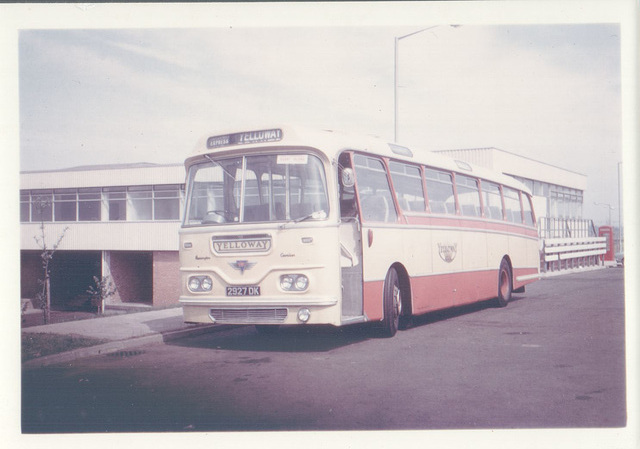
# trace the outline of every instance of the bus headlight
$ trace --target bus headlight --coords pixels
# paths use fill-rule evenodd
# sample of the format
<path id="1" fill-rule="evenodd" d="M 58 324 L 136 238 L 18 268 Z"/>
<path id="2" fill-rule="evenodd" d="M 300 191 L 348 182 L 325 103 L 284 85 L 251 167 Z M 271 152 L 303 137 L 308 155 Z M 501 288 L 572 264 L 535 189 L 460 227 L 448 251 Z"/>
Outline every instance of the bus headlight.
<path id="1" fill-rule="evenodd" d="M 298 291 L 298 292 L 307 290 L 309 284 L 309 280 L 307 276 L 300 274 L 288 274 L 280 276 L 280 287 L 285 291 Z"/>
<path id="2" fill-rule="evenodd" d="M 305 275 L 300 275 L 296 278 L 295 282 L 295 286 L 297 290 L 302 291 L 306 290 L 308 286 L 308 279 Z"/>
<path id="3" fill-rule="evenodd" d="M 195 292 L 207 292 L 212 290 L 213 283 L 211 277 L 204 275 L 199 276 L 193 276 L 189 278 L 188 283 L 188 287 L 190 291 Z"/>
<path id="4" fill-rule="evenodd" d="M 280 285 L 282 289 L 286 291 L 290 291 L 292 289 L 294 281 L 291 275 L 285 275 L 280 277 Z"/>

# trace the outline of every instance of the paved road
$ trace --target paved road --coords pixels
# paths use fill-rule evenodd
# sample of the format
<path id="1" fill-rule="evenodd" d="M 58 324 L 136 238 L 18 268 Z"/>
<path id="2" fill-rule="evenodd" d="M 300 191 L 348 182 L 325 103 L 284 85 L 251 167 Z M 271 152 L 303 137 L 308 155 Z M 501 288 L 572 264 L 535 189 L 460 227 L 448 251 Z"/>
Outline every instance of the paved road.
<path id="1" fill-rule="evenodd" d="M 625 386 L 623 270 L 617 268 L 547 279 L 533 284 L 503 310 L 483 304 L 426 315 L 415 320 L 414 326 L 390 339 L 376 339 L 367 327 L 288 329 L 271 337 L 260 336 L 250 326 L 110 355 L 79 360 L 66 365 L 23 371 L 23 433 L 53 432 L 256 430 L 472 429 L 621 427 L 626 423 Z"/>

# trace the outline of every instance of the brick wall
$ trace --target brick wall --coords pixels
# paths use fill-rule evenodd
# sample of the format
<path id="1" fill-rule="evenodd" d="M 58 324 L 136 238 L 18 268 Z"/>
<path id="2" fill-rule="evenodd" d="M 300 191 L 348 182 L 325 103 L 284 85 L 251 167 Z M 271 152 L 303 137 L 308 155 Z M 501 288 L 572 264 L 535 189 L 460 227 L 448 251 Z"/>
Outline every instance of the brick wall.
<path id="1" fill-rule="evenodd" d="M 34 299 L 36 294 L 42 289 L 37 279 L 44 279 L 42 264 L 42 261 L 40 257 L 40 252 L 34 251 L 21 251 L 21 267 L 20 272 L 21 294 L 21 298 L 30 299 Z"/>
<path id="2" fill-rule="evenodd" d="M 117 288 L 116 295 L 109 300 L 113 303 L 126 302 L 152 304 L 153 298 L 153 257 L 151 252 L 115 251 L 110 251 L 110 262 L 109 266 L 112 280 Z"/>
<path id="3" fill-rule="evenodd" d="M 153 254 L 153 307 L 165 307 L 179 304 L 180 288 L 179 253 L 176 251 L 155 251 Z"/>

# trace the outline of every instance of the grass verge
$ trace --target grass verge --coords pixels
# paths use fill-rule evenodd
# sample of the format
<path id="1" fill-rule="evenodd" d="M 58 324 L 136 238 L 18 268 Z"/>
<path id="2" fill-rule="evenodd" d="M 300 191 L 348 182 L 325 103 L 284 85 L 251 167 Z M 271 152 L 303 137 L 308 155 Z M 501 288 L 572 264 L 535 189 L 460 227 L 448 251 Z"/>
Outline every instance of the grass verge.
<path id="1" fill-rule="evenodd" d="M 43 356 L 65 352 L 80 348 L 93 346 L 108 342 L 108 340 L 90 338 L 79 336 L 65 335 L 61 335 L 50 333 L 23 333 L 21 337 L 21 346 L 22 362 Z"/>

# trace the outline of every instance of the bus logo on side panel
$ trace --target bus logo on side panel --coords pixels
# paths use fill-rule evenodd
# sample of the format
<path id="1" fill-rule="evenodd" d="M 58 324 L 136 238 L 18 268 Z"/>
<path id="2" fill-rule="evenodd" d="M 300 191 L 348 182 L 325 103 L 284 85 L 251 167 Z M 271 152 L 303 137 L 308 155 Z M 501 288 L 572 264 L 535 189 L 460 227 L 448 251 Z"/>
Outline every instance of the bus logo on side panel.
<path id="1" fill-rule="evenodd" d="M 457 243 L 438 243 L 438 251 L 441 259 L 447 263 L 451 263 L 455 258 L 457 254 Z"/>

